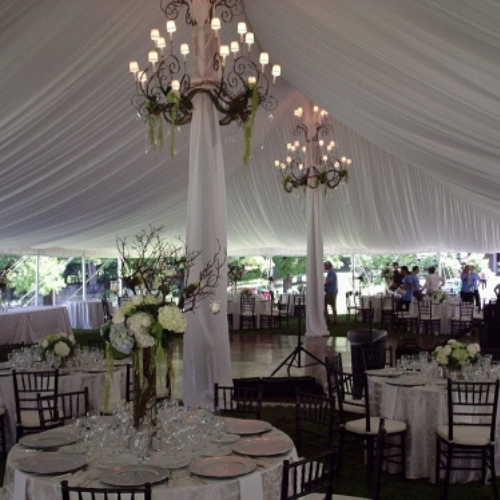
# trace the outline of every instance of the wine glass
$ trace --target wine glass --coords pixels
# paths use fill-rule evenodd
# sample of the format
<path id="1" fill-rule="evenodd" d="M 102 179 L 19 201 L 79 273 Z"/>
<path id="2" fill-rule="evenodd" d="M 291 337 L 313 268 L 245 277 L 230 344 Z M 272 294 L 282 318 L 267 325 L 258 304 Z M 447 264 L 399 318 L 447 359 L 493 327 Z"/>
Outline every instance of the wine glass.
<path id="1" fill-rule="evenodd" d="M 140 464 L 144 463 L 147 459 L 147 454 L 150 438 L 150 433 L 148 428 L 144 428 L 140 429 L 133 429 L 130 441 L 130 449 L 132 453 L 137 459 L 137 463 Z"/>

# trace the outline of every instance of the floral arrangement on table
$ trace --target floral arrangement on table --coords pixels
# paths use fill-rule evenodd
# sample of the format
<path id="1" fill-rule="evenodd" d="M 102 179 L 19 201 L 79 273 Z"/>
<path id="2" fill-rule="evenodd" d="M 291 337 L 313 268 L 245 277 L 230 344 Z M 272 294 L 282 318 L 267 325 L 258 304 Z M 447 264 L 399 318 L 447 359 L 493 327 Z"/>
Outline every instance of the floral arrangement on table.
<path id="1" fill-rule="evenodd" d="M 387 287 L 392 283 L 394 276 L 394 271 L 392 267 L 386 266 L 382 268 L 381 273 L 381 277 Z"/>
<path id="2" fill-rule="evenodd" d="M 63 358 L 73 357 L 77 346 L 75 338 L 73 334 L 68 334 L 63 332 L 63 333 L 50 334 L 39 341 L 39 345 L 42 350 L 42 355 L 43 359 L 47 359 L 50 355 L 54 355 Z"/>
<path id="3" fill-rule="evenodd" d="M 447 293 L 444 291 L 440 290 L 436 290 L 436 291 L 431 292 L 430 297 L 436 302 L 442 303 L 446 301 L 448 297 Z"/>
<path id="4" fill-rule="evenodd" d="M 243 277 L 245 273 L 245 269 L 244 266 L 232 265 L 228 267 L 228 279 L 230 283 L 233 287 L 234 293 L 237 293 L 237 286 L 238 282 L 242 281 Z"/>
<path id="5" fill-rule="evenodd" d="M 123 282 L 132 292 L 131 300 L 122 303 L 109 322 L 105 323 L 101 329 L 101 334 L 106 341 L 107 376 L 104 394 L 104 409 L 108 408 L 110 391 L 113 374 L 113 352 L 133 356 L 134 392 L 133 408 L 134 416 L 134 427 L 138 428 L 153 417 L 157 391 L 168 394 L 173 376 L 171 342 L 185 332 L 187 324 L 186 313 L 194 311 L 205 297 L 212 295 L 219 282 L 220 272 L 226 257 L 220 258 L 220 250 L 197 272 L 196 280 L 190 280 L 195 262 L 199 257 L 202 251 L 189 252 L 184 246 L 178 246 L 163 242 L 160 235 L 162 228 L 150 227 L 137 234 L 132 245 L 123 239 L 117 239 L 117 245 L 122 264 Z M 175 296 L 178 302 L 173 302 Z"/>
<path id="6" fill-rule="evenodd" d="M 297 286 L 297 290 L 301 293 L 304 293 L 306 290 L 306 285 L 302 285 L 302 284 Z"/>
<path id="7" fill-rule="evenodd" d="M 250 288 L 246 288 L 242 290 L 241 289 L 240 295 L 245 298 L 250 298 L 254 296 L 253 290 L 249 289 Z"/>
<path id="8" fill-rule="evenodd" d="M 480 346 L 476 343 L 467 344 L 451 339 L 443 346 L 436 347 L 432 354 L 439 365 L 453 371 L 460 371 L 462 366 L 468 362 L 472 364 L 476 363 L 481 359 L 480 352 Z"/>

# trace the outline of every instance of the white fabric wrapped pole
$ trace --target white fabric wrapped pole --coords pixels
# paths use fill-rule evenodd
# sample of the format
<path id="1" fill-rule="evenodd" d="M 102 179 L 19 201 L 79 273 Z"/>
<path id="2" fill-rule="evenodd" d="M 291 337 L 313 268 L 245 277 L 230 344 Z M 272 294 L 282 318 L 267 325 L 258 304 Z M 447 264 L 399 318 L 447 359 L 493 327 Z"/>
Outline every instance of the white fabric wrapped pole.
<path id="1" fill-rule="evenodd" d="M 222 259 L 227 247 L 227 229 L 225 173 L 217 112 L 208 96 L 199 94 L 193 100 L 194 110 L 191 124 L 189 176 L 186 243 L 190 251 L 202 250 L 191 275 L 194 279 L 209 259 L 213 258 L 220 245 Z M 185 405 L 192 407 L 199 406 L 211 406 L 213 402 L 213 387 L 216 382 L 222 385 L 232 385 L 227 314 L 227 265 L 220 269 L 220 282 L 211 300 L 220 301 L 220 313 L 214 316 L 210 311 L 209 300 L 202 301 L 200 308 L 188 316 L 188 324 L 184 342 L 183 371 L 183 398 Z M 216 49 L 216 41 L 209 29 L 209 25 L 202 24 L 207 18 L 209 3 L 203 0 L 194 0 L 192 14 L 201 21 L 195 28 L 195 45 L 198 49 L 197 76 L 203 77 L 201 55 L 205 54 L 204 60 L 206 69 L 205 75 L 210 74 L 212 57 Z"/>
<path id="2" fill-rule="evenodd" d="M 323 221 L 324 199 L 324 189 L 322 185 L 314 189 L 309 187 L 306 191 L 307 254 L 307 295 L 306 306 L 307 310 L 306 319 L 306 337 L 317 337 L 329 334 L 324 315 L 324 280 L 323 275 L 324 271 L 323 258 Z M 306 166 L 319 165 L 319 147 L 317 142 L 308 142 Z M 309 130 L 309 134 L 313 134 L 315 121 L 310 112 L 306 117 L 306 124 Z M 307 108 L 312 109 L 312 105 Z"/>

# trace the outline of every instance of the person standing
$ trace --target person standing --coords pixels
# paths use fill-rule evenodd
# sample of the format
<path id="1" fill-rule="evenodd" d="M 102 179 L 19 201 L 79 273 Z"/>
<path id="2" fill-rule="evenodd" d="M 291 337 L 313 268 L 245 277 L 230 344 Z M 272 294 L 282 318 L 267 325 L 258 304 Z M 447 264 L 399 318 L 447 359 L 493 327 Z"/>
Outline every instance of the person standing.
<path id="1" fill-rule="evenodd" d="M 445 282 L 443 277 L 435 274 L 435 268 L 436 267 L 432 266 L 428 268 L 428 274 L 426 278 L 426 281 L 424 285 L 424 289 L 426 290 L 427 295 L 431 295 L 432 292 L 439 291 L 441 287 Z"/>
<path id="2" fill-rule="evenodd" d="M 324 264 L 324 269 L 327 273 L 324 284 L 325 288 L 325 309 L 324 313 L 328 325 L 332 323 L 329 319 L 328 306 L 329 304 L 332 309 L 333 314 L 333 324 L 337 324 L 337 317 L 336 300 L 338 292 L 338 286 L 337 275 L 330 261 L 326 261 Z"/>
<path id="3" fill-rule="evenodd" d="M 290 289 L 292 285 L 292 277 L 289 273 L 284 280 L 283 283 L 283 293 L 287 293 Z"/>
<path id="4" fill-rule="evenodd" d="M 471 283 L 471 290 L 473 294 L 475 305 L 478 309 L 479 310 L 481 310 L 481 301 L 479 291 L 479 274 L 475 271 L 475 267 L 474 265 L 470 265 L 470 270 L 469 279 Z"/>
<path id="5" fill-rule="evenodd" d="M 393 274 L 392 281 L 389 287 L 389 290 L 394 291 L 396 291 L 401 285 L 403 280 L 403 276 L 400 271 L 398 262 L 393 262 L 392 267 L 393 265 Z"/>
<path id="6" fill-rule="evenodd" d="M 462 272 L 460 277 L 461 281 L 461 289 L 460 294 L 462 302 L 473 302 L 473 292 L 471 288 L 470 273 L 470 265 L 465 265 Z"/>
<path id="7" fill-rule="evenodd" d="M 409 272 L 408 266 L 401 266 L 401 273 L 403 277 L 401 288 L 404 292 L 401 298 L 401 305 L 403 310 L 409 311 L 410 305 L 413 300 L 413 279 Z"/>
<path id="8" fill-rule="evenodd" d="M 418 300 L 416 301 L 421 301 L 422 299 L 422 293 L 418 274 L 419 274 L 420 270 L 418 266 L 414 266 L 412 269 L 412 273 L 411 276 L 413 284 L 413 296 Z"/>

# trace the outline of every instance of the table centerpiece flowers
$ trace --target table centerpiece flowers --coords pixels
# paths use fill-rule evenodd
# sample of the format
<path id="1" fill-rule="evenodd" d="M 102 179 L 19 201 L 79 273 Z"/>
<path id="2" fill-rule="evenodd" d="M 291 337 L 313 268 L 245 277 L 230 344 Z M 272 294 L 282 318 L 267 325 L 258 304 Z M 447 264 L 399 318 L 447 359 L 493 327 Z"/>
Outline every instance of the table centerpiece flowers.
<path id="1" fill-rule="evenodd" d="M 431 292 L 431 294 L 430 295 L 434 302 L 442 303 L 446 301 L 448 297 L 447 293 L 445 291 L 439 290 L 438 290 Z"/>
<path id="2" fill-rule="evenodd" d="M 220 270 L 225 263 L 225 256 L 220 258 L 220 250 L 196 273 L 196 278 L 192 279 L 194 262 L 201 256 L 201 251 L 188 251 L 185 246 L 166 243 L 161 238 L 162 227 L 157 228 L 150 226 L 138 234 L 130 245 L 125 239 L 116 239 L 122 266 L 122 282 L 132 294 L 131 299 L 122 303 L 111 319 L 101 327 L 101 335 L 106 341 L 107 374 L 103 405 L 105 411 L 109 411 L 109 401 L 113 370 L 113 355 L 132 355 L 134 392 L 133 401 L 133 424 L 136 429 L 154 424 L 155 416 L 154 411 L 157 394 L 168 397 L 174 375 L 171 345 L 174 340 L 182 338 L 187 326 L 187 313 L 194 312 L 204 298 L 213 294 L 219 282 Z"/>
<path id="3" fill-rule="evenodd" d="M 445 345 L 436 347 L 432 354 L 434 358 L 440 366 L 444 367 L 449 371 L 455 371 L 460 372 L 463 366 L 468 363 L 475 364 L 481 359 L 480 352 L 480 345 L 476 343 L 465 344 L 454 339 L 450 339 Z"/>
<path id="4" fill-rule="evenodd" d="M 41 357 L 48 362 L 52 362 L 54 356 L 58 357 L 62 359 L 69 358 L 74 356 L 77 345 L 74 335 L 63 332 L 48 335 L 39 341 L 39 346 L 41 349 Z"/>

